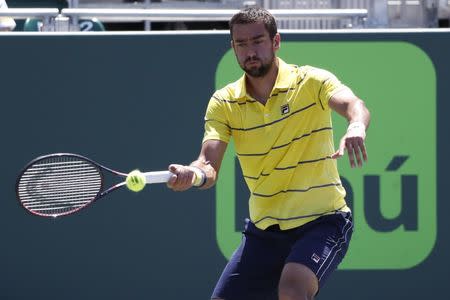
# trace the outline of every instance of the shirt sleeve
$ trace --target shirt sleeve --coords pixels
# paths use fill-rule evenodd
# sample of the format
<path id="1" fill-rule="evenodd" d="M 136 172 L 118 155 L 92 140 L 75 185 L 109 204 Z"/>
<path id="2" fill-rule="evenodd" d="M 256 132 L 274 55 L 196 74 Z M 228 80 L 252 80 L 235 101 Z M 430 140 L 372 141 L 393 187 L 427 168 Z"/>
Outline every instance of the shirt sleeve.
<path id="1" fill-rule="evenodd" d="M 322 69 L 315 69 L 312 73 L 312 77 L 317 101 L 321 108 L 325 110 L 329 108 L 328 104 L 331 97 L 338 92 L 343 90 L 347 88 L 346 86 L 339 81 L 337 77 L 330 72 Z"/>
<path id="2" fill-rule="evenodd" d="M 220 100 L 220 98 L 213 96 L 210 100 L 206 111 L 205 120 L 205 130 L 204 134 L 203 143 L 208 140 L 220 140 L 227 143 L 229 142 L 231 135 L 231 127 L 228 120 L 226 115 L 226 111 L 225 102 Z"/>

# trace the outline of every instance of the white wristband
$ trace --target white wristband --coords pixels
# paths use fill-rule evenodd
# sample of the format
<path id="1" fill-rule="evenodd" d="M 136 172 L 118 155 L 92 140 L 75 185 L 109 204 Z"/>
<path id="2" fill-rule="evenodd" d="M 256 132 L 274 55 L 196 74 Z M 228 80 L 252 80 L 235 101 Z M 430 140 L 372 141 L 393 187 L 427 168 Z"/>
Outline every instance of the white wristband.
<path id="1" fill-rule="evenodd" d="M 350 123 L 347 129 L 347 132 L 354 129 L 358 128 L 362 128 L 365 133 L 366 128 L 365 124 L 363 122 L 357 121 L 355 122 Z"/>
<path id="2" fill-rule="evenodd" d="M 204 171 L 197 167 L 193 166 L 189 166 L 190 169 L 194 172 L 195 176 L 195 177 L 192 182 L 193 186 L 200 187 L 206 182 L 206 175 Z"/>

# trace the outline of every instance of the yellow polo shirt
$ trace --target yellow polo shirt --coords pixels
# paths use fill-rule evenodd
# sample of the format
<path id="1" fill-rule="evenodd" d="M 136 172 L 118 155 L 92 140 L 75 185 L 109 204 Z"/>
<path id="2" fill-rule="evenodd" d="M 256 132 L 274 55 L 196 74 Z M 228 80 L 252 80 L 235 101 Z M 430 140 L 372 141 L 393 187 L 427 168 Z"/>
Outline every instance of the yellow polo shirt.
<path id="1" fill-rule="evenodd" d="M 278 224 L 283 230 L 300 226 L 321 216 L 339 211 L 349 211 L 344 199 L 345 195 L 337 169 L 336 161 L 330 158 L 334 150 L 331 114 L 328 101 L 337 92 L 346 88 L 334 75 L 327 71 L 309 66 L 288 65 L 278 57 L 279 67 L 277 79 L 267 103 L 263 105 L 246 93 L 245 74 L 237 81 L 215 92 L 209 102 L 205 118 L 205 133 L 203 141 L 211 140 L 220 140 L 228 143 L 231 137 L 234 139 L 236 151 L 245 179 L 250 191 L 249 207 L 251 220 L 257 227 L 264 229 L 273 224 Z"/>

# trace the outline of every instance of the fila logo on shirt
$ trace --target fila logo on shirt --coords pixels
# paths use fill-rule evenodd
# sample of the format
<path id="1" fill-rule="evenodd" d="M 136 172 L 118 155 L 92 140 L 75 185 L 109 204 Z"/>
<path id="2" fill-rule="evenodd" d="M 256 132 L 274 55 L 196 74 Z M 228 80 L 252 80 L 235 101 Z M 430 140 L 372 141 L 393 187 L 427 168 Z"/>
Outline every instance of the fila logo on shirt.
<path id="1" fill-rule="evenodd" d="M 284 115 L 289 113 L 290 112 L 289 105 L 287 104 L 283 105 L 281 107 L 281 114 Z"/>

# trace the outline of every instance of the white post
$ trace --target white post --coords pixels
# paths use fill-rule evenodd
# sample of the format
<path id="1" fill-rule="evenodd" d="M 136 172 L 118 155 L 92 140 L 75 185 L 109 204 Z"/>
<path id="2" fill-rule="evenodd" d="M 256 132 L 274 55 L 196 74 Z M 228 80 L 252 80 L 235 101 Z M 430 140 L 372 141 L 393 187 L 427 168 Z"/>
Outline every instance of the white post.
<path id="1" fill-rule="evenodd" d="M 370 0 L 370 4 L 368 22 L 369 27 L 387 28 L 389 26 L 388 13 L 388 1 L 386 0 Z"/>
<path id="2" fill-rule="evenodd" d="M 147 20 L 145 21 L 144 22 L 144 30 L 146 31 L 150 31 L 151 29 L 151 22 Z M 147 9 L 149 8 L 151 0 L 145 0 L 145 5 Z"/>

